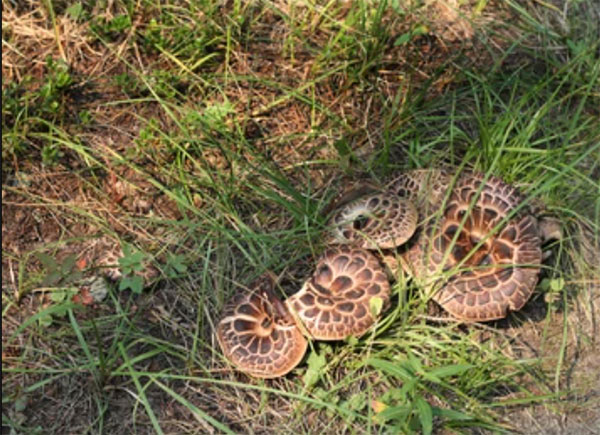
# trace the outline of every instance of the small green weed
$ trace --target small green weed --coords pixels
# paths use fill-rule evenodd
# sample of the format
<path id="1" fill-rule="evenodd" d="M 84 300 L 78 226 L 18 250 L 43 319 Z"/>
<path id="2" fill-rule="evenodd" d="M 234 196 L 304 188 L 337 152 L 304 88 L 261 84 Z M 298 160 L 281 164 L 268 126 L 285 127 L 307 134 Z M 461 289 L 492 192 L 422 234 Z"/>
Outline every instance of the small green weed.
<path id="1" fill-rule="evenodd" d="M 78 288 L 58 288 L 51 291 L 49 295 L 49 298 L 52 303 L 52 310 L 48 311 L 44 311 L 44 314 L 38 318 L 38 324 L 42 327 L 49 327 L 54 322 L 56 318 L 65 318 L 68 312 L 68 310 L 73 308 L 73 304 L 70 302 L 73 296 L 78 292 Z"/>
<path id="2" fill-rule="evenodd" d="M 3 158 L 19 158 L 32 149 L 36 134 L 47 132 L 48 126 L 54 124 L 56 120 L 66 118 L 69 111 L 67 100 L 69 90 L 73 83 L 73 79 L 68 65 L 61 60 L 56 60 L 51 57 L 46 57 L 46 73 L 41 84 L 36 82 L 30 77 L 25 77 L 20 84 L 12 83 L 4 88 L 2 92 L 2 123 L 3 143 L 2 152 Z M 50 166 L 55 165 L 63 154 L 55 142 L 43 144 L 40 152 L 43 164 Z"/>
<path id="3" fill-rule="evenodd" d="M 18 121 L 25 121 L 31 117 L 39 117 L 50 120 L 64 113 L 65 95 L 73 81 L 69 66 L 65 62 L 48 57 L 46 61 L 46 73 L 40 86 L 28 75 L 18 84 L 14 82 L 3 88 L 2 102 L 3 118 L 3 129 L 14 127 Z"/>
<path id="4" fill-rule="evenodd" d="M 104 17 L 100 18 L 95 18 L 90 25 L 91 32 L 98 37 L 111 41 L 115 41 L 123 36 L 124 32 L 130 29 L 132 24 L 130 14 L 120 14 L 108 19 Z"/>
<path id="5" fill-rule="evenodd" d="M 75 2 L 65 10 L 66 14 L 75 20 L 79 20 L 80 18 L 84 18 L 85 14 L 85 12 L 83 6 L 81 2 Z"/>
<path id="6" fill-rule="evenodd" d="M 394 41 L 394 46 L 404 45 L 408 43 L 418 36 L 424 35 L 428 33 L 428 28 L 424 25 L 416 25 L 412 30 L 401 35 Z"/>
<path id="7" fill-rule="evenodd" d="M 66 257 L 60 264 L 51 256 L 40 251 L 36 256 L 44 267 L 44 271 L 45 275 L 40 284 L 41 287 L 64 287 L 74 283 L 83 277 L 82 273 L 78 268 L 76 264 L 77 257 L 73 254 Z"/>
<path id="8" fill-rule="evenodd" d="M 72 84 L 72 78 L 69 70 L 69 66 L 63 61 L 54 59 L 48 56 L 46 63 L 48 73 L 45 78 L 45 82 L 38 91 L 43 103 L 40 109 L 42 113 L 47 112 L 47 114 L 55 115 L 62 106 L 62 96 L 67 88 Z"/>
<path id="9" fill-rule="evenodd" d="M 143 83 L 132 74 L 124 73 L 113 75 L 112 79 L 113 83 L 120 88 L 122 92 L 130 97 L 136 97 L 140 95 L 142 90 L 144 87 Z"/>
<path id="10" fill-rule="evenodd" d="M 445 378 L 461 375 L 474 366 L 467 364 L 457 364 L 434 368 L 423 366 L 415 356 L 409 354 L 404 361 L 390 361 L 374 358 L 367 360 L 367 364 L 379 370 L 384 374 L 401 381 L 403 385 L 399 388 L 392 388 L 374 402 L 374 407 L 377 421 L 390 427 L 395 431 L 406 433 L 420 432 L 424 434 L 431 434 L 433 430 L 433 417 L 441 417 L 445 424 L 453 426 L 473 421 L 474 417 L 456 410 L 446 409 L 431 405 L 426 398 L 426 394 L 435 394 L 447 399 L 448 391 L 442 393 L 439 388 L 447 390 L 452 389 Z"/>
<path id="11" fill-rule="evenodd" d="M 119 291 L 129 289 L 133 292 L 138 294 L 142 292 L 144 285 L 143 277 L 135 273 L 144 271 L 144 263 L 148 256 L 144 252 L 134 249 L 131 245 L 124 243 L 123 246 L 123 257 L 119 258 L 119 265 L 123 275 L 119 283 Z"/>
<path id="12" fill-rule="evenodd" d="M 187 261 L 187 257 L 183 255 L 179 254 L 174 254 L 168 253 L 167 260 L 165 267 L 165 271 L 166 275 L 170 278 L 175 278 L 180 276 L 185 273 L 188 269 Z"/>
<path id="13" fill-rule="evenodd" d="M 53 322 L 55 318 L 64 318 L 69 308 L 72 308 L 71 299 L 79 290 L 73 286 L 82 279 L 83 275 L 77 266 L 75 255 L 69 255 L 59 263 L 52 256 L 42 252 L 37 252 L 36 256 L 44 267 L 44 276 L 39 285 L 42 290 L 49 292 L 49 299 L 52 303 L 51 309 L 40 312 L 41 316 L 37 319 L 40 326 L 45 327 L 50 326 Z"/>
<path id="14" fill-rule="evenodd" d="M 318 382 L 325 367 L 327 362 L 325 352 L 320 353 L 320 354 L 313 350 L 310 354 L 306 362 L 307 366 L 306 370 L 303 376 L 304 389 L 308 390 L 315 386 Z"/>

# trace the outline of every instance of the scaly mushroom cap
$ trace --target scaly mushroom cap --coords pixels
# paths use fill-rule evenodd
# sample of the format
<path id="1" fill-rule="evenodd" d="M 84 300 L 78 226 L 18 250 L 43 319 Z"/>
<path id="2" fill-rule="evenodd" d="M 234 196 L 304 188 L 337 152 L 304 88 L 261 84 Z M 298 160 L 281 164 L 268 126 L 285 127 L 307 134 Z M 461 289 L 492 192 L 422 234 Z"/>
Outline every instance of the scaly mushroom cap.
<path id="1" fill-rule="evenodd" d="M 274 283 L 271 277 L 265 276 L 260 278 L 250 286 L 250 291 L 236 294 L 226 306 L 217 328 L 217 338 L 225 357 L 240 370 L 254 377 L 267 378 L 273 378 L 285 375 L 300 363 L 305 353 L 307 346 L 307 341 L 296 325 L 294 320 L 285 306 L 276 295 L 273 289 Z"/>
<path id="2" fill-rule="evenodd" d="M 449 185 L 451 184 L 452 177 L 446 170 L 440 169 L 419 169 L 405 172 L 394 178 L 387 186 L 386 190 L 402 198 L 410 200 L 415 203 L 418 209 L 423 209 L 425 204 L 429 204 L 433 207 L 438 207 L 443 201 Z"/>
<path id="3" fill-rule="evenodd" d="M 467 174 L 459 180 L 446 208 L 442 228 L 433 244 L 432 264 L 442 264 L 444 253 L 448 252 L 448 260 L 444 268 L 455 267 L 463 271 L 453 275 L 445 286 L 433 298 L 455 317 L 469 321 L 487 321 L 505 317 L 509 310 L 515 311 L 521 309 L 531 296 L 536 285 L 542 259 L 541 244 L 537 220 L 529 214 L 516 212 L 513 217 L 509 217 L 523 200 L 517 189 L 494 177 L 483 184 L 482 176 Z M 460 223 L 466 218 L 461 230 Z M 473 209 L 468 210 L 473 200 Z M 451 243 L 456 236 L 456 243 Z"/>
<path id="4" fill-rule="evenodd" d="M 536 284 L 541 260 L 541 242 L 536 218 L 529 214 L 526 208 L 520 211 L 516 210 L 523 200 L 517 189 L 494 177 L 485 180 L 483 175 L 470 173 L 461 175 L 452 191 L 441 218 L 438 222 L 428 224 L 418 232 L 416 242 L 400 254 L 403 265 L 416 277 L 438 276 L 442 272 L 448 275 L 442 288 L 432 296 L 442 307 L 457 318 L 467 321 L 488 321 L 505 317 L 510 310 L 515 311 L 523 307 L 532 294 Z"/>
<path id="5" fill-rule="evenodd" d="M 394 194 L 384 193 L 378 193 L 369 195 L 350 202 L 342 207 L 333 215 L 332 222 L 334 236 L 338 242 L 350 244 L 357 247 L 367 249 L 387 249 L 396 247 L 406 242 L 412 235 L 416 229 L 418 216 L 415 206 L 411 201 L 401 198 Z"/>
<path id="6" fill-rule="evenodd" d="M 383 269 L 374 255 L 366 250 L 343 245 L 327 250 L 318 262 L 316 270 L 312 277 L 306 281 L 301 290 L 285 302 L 292 313 L 303 326 L 311 337 L 320 340 L 341 340 L 351 336 L 360 337 L 374 324 L 376 319 L 371 311 L 371 300 L 376 297 L 381 298 L 383 309 L 388 306 L 390 294 L 390 286 Z"/>

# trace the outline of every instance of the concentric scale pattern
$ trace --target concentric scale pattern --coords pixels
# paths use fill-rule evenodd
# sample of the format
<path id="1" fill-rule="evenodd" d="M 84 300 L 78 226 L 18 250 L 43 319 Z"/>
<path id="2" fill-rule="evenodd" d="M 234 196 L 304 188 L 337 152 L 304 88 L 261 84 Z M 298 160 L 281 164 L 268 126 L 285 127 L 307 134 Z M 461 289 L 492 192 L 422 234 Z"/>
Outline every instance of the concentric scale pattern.
<path id="1" fill-rule="evenodd" d="M 519 208 L 523 200 L 517 189 L 494 177 L 487 179 L 481 174 L 464 173 L 456 179 L 448 196 L 441 183 L 453 184 L 453 180 L 448 174 L 431 170 L 404 174 L 394 184 L 404 189 L 403 195 L 413 198 L 420 198 L 420 227 L 412 239 L 397 251 L 384 257 L 384 263 L 396 273 L 398 262 L 408 275 L 417 279 L 420 284 L 438 289 L 432 298 L 455 317 L 465 321 L 487 321 L 505 317 L 510 310 L 514 311 L 522 308 L 534 290 L 541 262 L 541 239 L 537 220 L 526 207 Z M 409 182 L 414 179 L 429 180 L 428 185 Z"/>
<path id="2" fill-rule="evenodd" d="M 434 295 L 434 299 L 455 317 L 469 321 L 487 321 L 505 317 L 510 310 L 520 310 L 530 297 L 536 284 L 542 259 L 540 234 L 536 217 L 516 210 L 522 199 L 516 189 L 496 178 L 491 178 L 484 183 L 480 176 L 466 175 L 459 180 L 446 206 L 441 227 L 433 242 L 433 247 L 429 260 L 429 270 L 441 267 L 446 271 L 451 271 L 449 281 Z"/>
<path id="3" fill-rule="evenodd" d="M 384 308 L 389 304 L 390 286 L 383 268 L 373 254 L 366 250 L 342 246 L 329 249 L 318 262 L 316 270 L 311 278 L 307 281 L 299 292 L 289 298 L 286 302 L 291 311 L 306 329 L 311 337 L 320 340 L 342 340 L 349 336 L 361 336 L 371 327 L 375 320 L 371 311 L 371 300 L 376 297 L 380 298 Z"/>
<path id="4" fill-rule="evenodd" d="M 241 370 L 255 377 L 270 378 L 283 376 L 295 367 L 304 356 L 307 346 L 307 341 L 298 328 L 284 304 L 280 301 L 273 290 L 273 281 L 271 277 L 264 276 L 250 286 L 250 292 L 239 293 L 226 305 L 217 329 L 217 338 L 225 356 Z"/>
<path id="5" fill-rule="evenodd" d="M 332 223 L 335 238 L 342 243 L 349 243 L 356 247 L 368 249 L 387 249 L 396 247 L 406 242 L 414 232 L 416 228 L 418 215 L 415 206 L 411 201 L 401 198 L 396 195 L 383 193 L 370 195 L 351 202 L 334 215 Z"/>

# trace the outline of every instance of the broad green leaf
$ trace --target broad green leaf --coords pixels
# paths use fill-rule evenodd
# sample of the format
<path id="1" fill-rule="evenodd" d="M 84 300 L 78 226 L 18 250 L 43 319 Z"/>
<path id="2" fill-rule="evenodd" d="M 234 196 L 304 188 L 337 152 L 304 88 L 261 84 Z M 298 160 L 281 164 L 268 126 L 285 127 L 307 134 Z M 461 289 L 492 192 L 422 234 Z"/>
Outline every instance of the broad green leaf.
<path id="1" fill-rule="evenodd" d="M 49 296 L 50 300 L 57 303 L 64 301 L 68 293 L 64 290 L 58 290 L 56 291 L 52 291 Z"/>
<path id="2" fill-rule="evenodd" d="M 76 260 L 76 256 L 74 255 L 68 255 L 63 261 L 60 268 L 63 275 L 67 275 L 68 273 L 72 271 L 75 266 Z"/>
<path id="3" fill-rule="evenodd" d="M 143 277 L 136 275 L 131 276 L 126 276 L 122 278 L 119 284 L 119 290 L 122 291 L 129 288 L 133 292 L 137 294 L 141 293 L 143 289 Z"/>
<path id="4" fill-rule="evenodd" d="M 557 292 L 562 290 L 564 288 L 564 284 L 565 284 L 564 278 L 560 277 L 556 279 L 552 279 L 550 282 L 550 287 L 553 291 Z"/>
<path id="5" fill-rule="evenodd" d="M 359 340 L 358 338 L 353 335 L 349 335 L 344 341 L 350 345 L 351 346 L 355 346 L 358 344 Z"/>
<path id="6" fill-rule="evenodd" d="M 82 279 L 83 277 L 83 273 L 78 270 L 74 270 L 76 271 L 72 271 L 63 281 L 63 284 L 73 283 Z"/>
<path id="7" fill-rule="evenodd" d="M 51 287 L 55 286 L 59 283 L 61 279 L 61 275 L 59 271 L 58 270 L 54 270 L 45 277 L 40 284 L 43 287 Z"/>
<path id="8" fill-rule="evenodd" d="M 26 410 L 28 405 L 29 397 L 26 395 L 21 394 L 15 401 L 14 403 L 14 407 L 16 412 L 22 412 Z"/>
<path id="9" fill-rule="evenodd" d="M 377 318 L 381 312 L 383 307 L 383 299 L 377 296 L 370 299 L 369 304 L 371 315 L 375 318 Z"/>
<path id="10" fill-rule="evenodd" d="M 429 33 L 429 28 L 425 25 L 421 24 L 421 25 L 416 26 L 412 31 L 413 36 L 417 36 L 424 35 L 428 33 Z"/>
<path id="11" fill-rule="evenodd" d="M 53 319 L 51 315 L 43 315 L 38 318 L 38 322 L 41 327 L 48 327 L 52 325 Z"/>
<path id="12" fill-rule="evenodd" d="M 402 386 L 398 391 L 401 396 L 405 401 L 407 397 L 412 397 L 415 391 L 418 380 L 416 377 L 404 382 Z"/>
<path id="13" fill-rule="evenodd" d="M 61 303 L 61 304 L 56 305 L 56 310 L 52 316 L 64 318 L 66 314 L 67 314 L 69 306 L 65 303 Z"/>
<path id="14" fill-rule="evenodd" d="M 171 276 L 176 277 L 177 273 L 181 274 L 187 271 L 188 267 L 185 263 L 185 257 L 182 255 L 170 255 L 167 264 L 169 268 L 169 272 Z"/>
<path id="15" fill-rule="evenodd" d="M 389 361 L 384 360 L 375 358 L 369 358 L 366 363 L 390 375 L 402 379 L 400 380 L 409 381 L 415 378 L 410 372 L 399 366 L 400 363 L 393 363 Z"/>
<path id="16" fill-rule="evenodd" d="M 420 375 L 422 375 L 425 371 L 419 359 L 415 357 L 412 353 L 409 353 L 407 357 L 407 362 L 412 371 Z"/>
<path id="17" fill-rule="evenodd" d="M 326 364 L 326 359 L 324 355 L 320 354 L 313 350 L 310 354 L 307 360 L 308 367 L 303 377 L 304 384 L 304 388 L 307 389 L 315 385 L 318 381 L 321 373 Z"/>
<path id="18" fill-rule="evenodd" d="M 376 416 L 383 421 L 392 420 L 406 420 L 412 409 L 411 407 L 404 405 L 397 406 L 388 406 Z"/>
<path id="19" fill-rule="evenodd" d="M 412 38 L 412 32 L 406 32 L 400 36 L 395 40 L 394 45 L 395 46 L 403 45 L 409 42 Z"/>
<path id="20" fill-rule="evenodd" d="M 419 25 L 412 30 L 401 35 L 395 40 L 394 45 L 395 46 L 403 45 L 408 43 L 417 36 L 423 35 L 428 33 L 428 28 L 424 25 Z"/>
<path id="21" fill-rule="evenodd" d="M 437 368 L 429 371 L 428 374 L 437 377 L 441 378 L 458 375 L 471 369 L 474 368 L 474 365 L 468 364 L 457 364 L 453 365 L 450 365 Z"/>
<path id="22" fill-rule="evenodd" d="M 349 155 L 352 151 L 347 141 L 347 140 L 342 138 L 333 144 L 340 157 L 344 157 Z"/>
<path id="23" fill-rule="evenodd" d="M 54 258 L 44 253 L 40 252 L 35 254 L 39 261 L 41 262 L 45 269 L 49 270 L 53 270 L 57 269 L 57 264 Z"/>
<path id="24" fill-rule="evenodd" d="M 347 400 L 345 404 L 349 409 L 354 410 L 359 410 L 363 409 L 366 404 L 367 400 L 365 393 L 361 392 L 362 393 L 357 393 L 352 395 L 349 400 Z"/>
<path id="25" fill-rule="evenodd" d="M 417 397 L 414 402 L 422 428 L 423 434 L 428 435 L 432 434 L 433 426 L 433 416 L 431 407 L 427 401 L 421 397 Z"/>
<path id="26" fill-rule="evenodd" d="M 119 264 L 122 269 L 124 274 L 131 274 L 132 272 L 144 270 L 143 262 L 146 256 L 143 252 L 139 251 L 131 252 L 131 248 L 123 249 L 125 255 L 118 260 Z"/>
<path id="27" fill-rule="evenodd" d="M 66 13 L 76 20 L 82 16 L 83 10 L 82 4 L 80 2 L 76 2 L 66 9 Z"/>

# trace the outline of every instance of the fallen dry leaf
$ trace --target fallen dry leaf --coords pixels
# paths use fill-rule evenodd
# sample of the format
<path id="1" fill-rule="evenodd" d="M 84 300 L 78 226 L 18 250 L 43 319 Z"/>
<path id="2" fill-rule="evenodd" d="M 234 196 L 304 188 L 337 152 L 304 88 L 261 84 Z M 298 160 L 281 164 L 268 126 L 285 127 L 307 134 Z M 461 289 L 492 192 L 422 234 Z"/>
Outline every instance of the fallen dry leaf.
<path id="1" fill-rule="evenodd" d="M 387 407 L 388 406 L 384 403 L 376 400 L 373 400 L 371 403 L 372 408 L 374 412 L 378 414 L 385 410 Z"/>
<path id="2" fill-rule="evenodd" d="M 72 301 L 77 304 L 80 304 L 88 306 L 94 303 L 94 299 L 89 290 L 87 289 L 82 289 L 80 292 L 72 297 Z"/>

